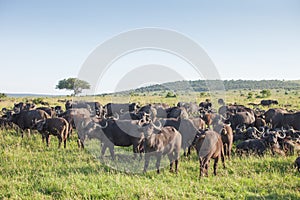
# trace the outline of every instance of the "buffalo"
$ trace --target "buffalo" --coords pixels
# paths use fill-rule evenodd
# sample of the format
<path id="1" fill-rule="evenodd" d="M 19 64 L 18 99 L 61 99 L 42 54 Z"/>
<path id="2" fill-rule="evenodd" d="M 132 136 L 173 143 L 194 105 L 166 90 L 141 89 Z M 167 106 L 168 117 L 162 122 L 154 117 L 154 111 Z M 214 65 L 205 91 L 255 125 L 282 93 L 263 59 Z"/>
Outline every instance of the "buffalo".
<path id="1" fill-rule="evenodd" d="M 283 138 L 286 136 L 284 135 L 279 135 L 281 134 L 275 131 L 268 131 L 263 134 L 261 139 L 249 139 L 242 142 L 236 145 L 236 149 L 237 153 L 241 155 L 245 150 L 248 155 L 251 152 L 257 153 L 259 156 L 263 156 L 267 148 L 270 148 L 272 152 L 273 156 L 275 152 L 273 150 L 273 146 L 274 147 L 278 146 L 278 138 Z"/>
<path id="2" fill-rule="evenodd" d="M 210 159 L 214 159 L 214 175 L 217 175 L 217 168 L 218 162 L 221 158 L 223 165 L 224 169 L 225 167 L 225 158 L 223 149 L 223 145 L 221 137 L 217 132 L 210 130 L 206 131 L 204 131 L 200 133 L 197 133 L 192 143 L 191 147 L 192 147 L 196 148 L 198 157 L 199 157 L 200 167 L 200 177 L 204 175 L 208 176 L 208 171 L 210 160 Z"/>
<path id="3" fill-rule="evenodd" d="M 208 99 L 204 102 L 201 102 L 199 105 L 200 109 L 209 110 L 211 110 L 212 106 L 212 104 Z"/>
<path id="4" fill-rule="evenodd" d="M 230 161 L 231 156 L 231 152 L 233 143 L 233 132 L 231 126 L 227 124 L 225 124 L 219 121 L 217 124 L 214 124 L 213 130 L 221 135 L 222 142 L 223 144 L 224 152 L 225 156 L 227 156 Z"/>
<path id="5" fill-rule="evenodd" d="M 120 146 L 124 147 L 133 146 L 133 151 L 135 154 L 134 156 L 136 157 L 136 153 L 139 153 L 142 140 L 142 133 L 141 126 L 147 121 L 141 120 L 123 120 L 103 119 L 98 123 L 92 122 L 87 126 L 82 128 L 83 133 L 80 135 L 85 134 L 79 139 L 84 140 L 86 137 L 91 138 L 95 138 L 100 140 L 103 144 L 101 152 L 101 156 L 103 156 L 107 148 L 109 148 L 110 153 L 113 160 L 115 159 L 114 146 Z"/>
<path id="6" fill-rule="evenodd" d="M 23 136 L 23 131 L 26 129 L 28 129 L 28 135 L 30 135 L 30 129 L 32 129 L 36 120 L 42 120 L 46 119 L 51 118 L 45 111 L 41 110 L 33 110 L 25 111 L 23 110 L 18 113 L 13 113 L 15 114 L 9 113 L 8 114 L 8 119 L 11 123 L 12 122 L 18 126 L 22 131 L 22 138 Z"/>
<path id="7" fill-rule="evenodd" d="M 98 102 L 91 102 L 79 101 L 73 102 L 68 100 L 65 104 L 66 111 L 67 110 L 74 108 L 79 109 L 86 109 L 90 111 L 91 115 L 96 116 L 102 117 L 104 113 L 103 106 Z"/>
<path id="8" fill-rule="evenodd" d="M 109 103 L 104 106 L 105 114 L 108 116 L 106 117 L 111 117 L 115 115 L 117 113 L 119 116 L 122 112 L 123 113 L 127 111 L 132 112 L 138 111 L 136 110 L 140 107 L 135 103 L 127 103 L 121 104 L 113 103 Z"/>
<path id="9" fill-rule="evenodd" d="M 185 108 L 183 107 L 173 107 L 166 109 L 167 114 L 167 118 L 173 118 L 188 119 L 189 117 L 187 112 Z"/>
<path id="10" fill-rule="evenodd" d="M 64 148 L 66 148 L 66 142 L 69 132 L 69 123 L 63 118 L 47 118 L 49 119 L 44 119 L 37 121 L 35 121 L 35 125 L 37 129 L 42 135 L 43 138 L 46 138 L 46 143 L 47 147 L 49 146 L 50 138 L 49 136 L 52 135 L 57 136 L 59 142 L 58 147 L 59 149 L 63 140 L 64 144 Z"/>
<path id="11" fill-rule="evenodd" d="M 146 125 L 147 128 L 145 129 L 144 134 L 144 144 L 145 156 L 144 171 L 145 173 L 147 169 L 149 164 L 150 156 L 154 155 L 156 158 L 156 163 L 157 173 L 160 173 L 160 164 L 161 158 L 162 156 L 167 154 L 170 161 L 170 171 L 172 171 L 174 161 L 175 163 L 175 171 L 177 174 L 178 170 L 178 164 L 180 155 L 181 143 L 181 138 L 182 140 L 181 134 L 173 127 L 169 127 L 171 126 L 164 127 L 157 133 L 153 133 L 154 129 L 154 127 L 151 123 L 150 125 Z"/>
<path id="12" fill-rule="evenodd" d="M 46 112 L 50 117 L 55 117 L 56 116 L 56 112 L 55 112 L 54 108 L 46 107 L 40 107 L 36 108 L 38 110 L 42 110 Z"/>
<path id="13" fill-rule="evenodd" d="M 287 111 L 283 109 L 277 108 L 274 109 L 272 108 L 268 110 L 264 113 L 264 118 L 266 123 L 272 125 L 272 128 L 281 128 L 282 126 L 282 115 L 285 113 L 287 113 Z"/>
<path id="14" fill-rule="evenodd" d="M 182 144 L 181 146 L 184 151 L 184 156 L 188 155 L 187 154 L 186 151 L 187 149 L 191 144 L 195 136 L 199 131 L 194 125 L 191 119 L 167 119 L 165 120 L 160 120 L 164 127 L 169 126 L 171 126 L 175 128 L 182 136 Z"/>
<path id="15" fill-rule="evenodd" d="M 247 112 L 237 112 L 236 114 L 228 113 L 228 117 L 225 121 L 225 123 L 230 124 L 231 124 L 232 129 L 236 129 L 237 126 L 245 125 L 247 127 L 252 126 L 254 124 L 255 120 L 255 115 L 253 113 L 249 112 L 245 111 Z"/>
<path id="16" fill-rule="evenodd" d="M 295 112 L 297 113 L 287 113 L 281 114 L 282 118 L 281 120 L 283 122 L 281 123 L 283 127 L 290 127 L 290 125 L 293 129 L 300 130 L 300 112 Z"/>
<path id="17" fill-rule="evenodd" d="M 278 105 L 278 101 L 276 100 L 261 100 L 260 104 L 263 106 L 269 106 L 273 104 Z"/>
<path id="18" fill-rule="evenodd" d="M 265 128 L 263 126 L 261 131 L 259 130 L 255 127 L 248 127 L 246 130 L 244 125 L 243 127 L 239 126 L 238 126 L 236 129 L 236 133 L 234 134 L 233 141 L 239 141 L 239 140 L 243 141 L 249 139 L 260 139 L 263 134 L 263 133 L 265 130 Z"/>
<path id="19" fill-rule="evenodd" d="M 142 115 L 147 115 L 152 121 L 156 121 L 157 113 L 157 109 L 156 111 L 155 107 L 150 104 L 148 105 L 146 105 L 142 107 L 138 110 L 137 115 L 144 116 Z"/>

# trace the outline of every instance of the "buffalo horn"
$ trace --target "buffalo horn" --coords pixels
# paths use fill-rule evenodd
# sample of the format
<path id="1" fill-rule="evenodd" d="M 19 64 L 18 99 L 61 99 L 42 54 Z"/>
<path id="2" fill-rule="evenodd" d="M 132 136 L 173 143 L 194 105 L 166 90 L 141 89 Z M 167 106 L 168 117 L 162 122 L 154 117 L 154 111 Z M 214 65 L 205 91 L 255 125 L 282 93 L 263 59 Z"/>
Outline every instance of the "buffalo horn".
<path id="1" fill-rule="evenodd" d="M 266 133 L 263 133 L 262 136 L 262 138 L 265 138 L 266 137 Z"/>
<path id="2" fill-rule="evenodd" d="M 157 126 L 152 122 L 153 127 L 158 130 L 161 130 L 162 126 L 161 122 L 159 121 L 158 120 L 159 126 Z"/>
<path id="3" fill-rule="evenodd" d="M 281 131 L 279 132 L 277 133 L 279 133 L 278 136 L 278 137 L 282 139 L 286 137 L 286 133 Z"/>
<path id="4" fill-rule="evenodd" d="M 115 120 L 119 120 L 119 116 L 120 117 L 118 113 L 115 113 L 116 117 L 112 118 Z"/>
<path id="5" fill-rule="evenodd" d="M 106 128 L 108 126 L 108 122 L 106 121 L 104 126 L 101 126 L 101 124 L 95 124 L 98 126 L 102 129 Z"/>
<path id="6" fill-rule="evenodd" d="M 260 131 L 255 127 L 253 127 L 255 131 L 261 134 L 264 134 L 264 129 L 262 132 Z"/>

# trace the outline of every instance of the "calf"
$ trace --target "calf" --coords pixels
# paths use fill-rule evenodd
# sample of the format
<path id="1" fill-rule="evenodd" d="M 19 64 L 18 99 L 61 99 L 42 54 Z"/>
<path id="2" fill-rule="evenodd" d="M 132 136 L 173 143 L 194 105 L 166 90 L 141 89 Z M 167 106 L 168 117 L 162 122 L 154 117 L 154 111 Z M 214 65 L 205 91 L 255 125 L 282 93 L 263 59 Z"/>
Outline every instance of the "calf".
<path id="1" fill-rule="evenodd" d="M 221 123 L 214 126 L 214 131 L 218 132 L 221 136 L 222 141 L 223 145 L 224 152 L 227 157 L 228 157 L 229 161 L 231 157 L 231 153 L 233 142 L 233 132 L 231 126 L 226 124 Z"/>
<path id="2" fill-rule="evenodd" d="M 200 169 L 200 177 L 204 175 L 208 176 L 208 172 L 209 164 L 211 158 L 214 159 L 214 175 L 217 175 L 217 165 L 220 158 L 221 158 L 223 163 L 223 167 L 225 168 L 225 159 L 224 154 L 223 145 L 221 137 L 217 132 L 210 130 L 206 131 L 201 132 L 203 133 L 197 133 L 193 141 L 191 146 L 195 147 L 197 151 L 198 157 L 199 155 Z"/>
<path id="3" fill-rule="evenodd" d="M 64 148 L 66 148 L 66 142 L 68 135 L 69 123 L 63 118 L 51 118 L 43 120 L 37 121 L 36 120 L 35 126 L 36 124 L 37 129 L 42 135 L 43 139 L 46 138 L 46 143 L 48 148 L 49 144 L 50 139 L 49 136 L 52 135 L 57 136 L 57 137 L 59 141 L 58 147 L 59 149 L 63 140 L 64 144 Z"/>
<path id="4" fill-rule="evenodd" d="M 154 129 L 153 125 L 149 125 L 145 126 L 147 127 L 144 132 L 145 136 L 144 142 L 145 158 L 144 171 L 145 173 L 147 169 L 149 164 L 150 156 L 154 155 L 155 157 L 156 155 L 156 163 L 157 173 L 160 173 L 160 168 L 159 170 L 161 158 L 162 156 L 167 154 L 170 161 L 170 171 L 172 171 L 174 161 L 175 163 L 175 171 L 177 174 L 178 170 L 178 161 L 180 156 L 181 142 L 181 135 L 174 127 L 166 126 L 168 127 L 163 127 L 157 134 L 153 133 Z"/>

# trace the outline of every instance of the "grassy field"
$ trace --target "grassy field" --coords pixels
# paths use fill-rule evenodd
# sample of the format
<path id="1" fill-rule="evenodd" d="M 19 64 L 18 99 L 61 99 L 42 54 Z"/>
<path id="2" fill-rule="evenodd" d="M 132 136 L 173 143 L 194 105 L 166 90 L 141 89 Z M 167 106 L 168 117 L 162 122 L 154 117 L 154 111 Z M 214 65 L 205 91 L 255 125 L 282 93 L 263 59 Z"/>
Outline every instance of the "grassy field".
<path id="1" fill-rule="evenodd" d="M 0 178 L 0 199 L 7 199 L 206 199 L 210 198 L 215 199 L 223 198 L 228 199 L 300 199 L 300 174 L 293 168 L 292 164 L 296 157 L 272 157 L 268 155 L 262 158 L 253 156 L 240 158 L 236 157 L 226 163 L 226 169 L 220 167 L 218 176 L 212 176 L 212 165 L 209 172 L 210 176 L 206 178 L 198 179 L 199 171 L 199 165 L 195 154 L 189 159 L 181 157 L 178 174 L 169 173 L 167 168 L 157 175 L 155 171 L 150 171 L 145 174 L 131 174 L 113 170 L 96 159 L 86 150 L 78 150 L 75 135 L 68 141 L 67 149 L 57 149 L 57 139 L 53 138 L 49 149 L 42 143 L 40 135 L 33 135 L 29 138 L 26 137 L 22 139 L 13 131 L 1 131 L 0 136 Z M 140 166 L 141 170 L 144 164 L 142 159 Z"/>
<path id="2" fill-rule="evenodd" d="M 57 101 L 60 100 L 78 100 L 97 101 L 104 105 L 110 102 L 119 103 L 137 102 L 143 105 L 149 103 L 166 103 L 170 105 L 176 105 L 178 101 L 187 102 L 201 102 L 211 98 L 215 103 L 218 99 L 212 99 L 212 98 L 211 94 L 207 92 L 197 93 L 180 93 L 174 98 L 166 98 L 166 92 L 150 92 L 148 93 L 142 93 L 129 96 L 113 95 L 98 96 L 84 97 L 74 97 L 76 98 L 68 97 L 49 97 L 37 98 L 33 97 L 11 98 L 0 99 L 0 108 L 6 107 L 11 109 L 15 103 L 21 102 L 32 102 L 35 100 L 40 99 L 50 104 L 50 106 L 54 106 L 59 105 L 64 107 L 64 103 Z M 245 90 L 234 90 L 226 91 L 226 93 L 216 92 L 216 96 L 223 98 L 227 103 L 234 103 L 246 105 L 251 102 L 258 104 L 263 99 L 276 99 L 280 103 L 275 107 L 286 107 L 287 109 L 300 110 L 300 91 L 296 90 L 288 90 L 278 89 L 270 90 L 271 95 L 267 97 L 259 98 L 261 90 Z M 258 106 L 263 109 L 268 109 L 265 107 Z M 38 107 L 42 105 L 37 104 Z M 253 95 L 249 95 L 250 92 Z M 214 106 L 218 106 L 216 103 Z"/>
<path id="3" fill-rule="evenodd" d="M 53 137 L 49 149 L 41 142 L 41 136 L 37 134 L 22 139 L 15 130 L 2 130 L 0 134 L 0 199 L 222 199 L 300 199 L 300 175 L 293 167 L 293 163 L 297 156 L 284 157 L 267 155 L 261 158 L 253 156 L 240 158 L 233 155 L 232 161 L 226 161 L 226 170 L 219 165 L 219 173 L 216 177 L 212 175 L 212 164 L 211 164 L 208 178 L 198 179 L 199 173 L 199 164 L 195 152 L 190 159 L 181 157 L 178 174 L 170 173 L 167 168 L 157 175 L 155 171 L 150 171 L 145 174 L 139 173 L 127 173 L 113 169 L 96 159 L 91 149 L 80 150 L 77 146 L 75 134 L 69 139 L 66 149 L 57 149 L 57 139 Z M 179 101 L 203 101 L 210 96 L 195 94 L 174 98 L 166 98 L 162 95 L 152 94 L 140 95 L 129 98 L 108 96 L 104 97 L 95 97 L 95 99 L 104 104 L 111 101 L 111 99 L 123 101 L 127 100 L 140 102 L 141 104 L 157 102 L 166 102 L 173 105 Z M 270 98 L 279 100 L 280 106 L 287 104 L 293 104 L 289 109 L 300 109 L 300 100 L 298 91 L 285 91 L 272 91 Z M 249 91 L 239 90 L 241 91 L 231 91 L 225 95 L 228 102 L 246 104 L 250 102 L 260 103 L 260 98 L 247 98 Z M 32 100 L 32 98 L 22 98 L 16 99 L 8 98 L 0 102 L 0 107 L 12 107 L 14 103 L 21 101 Z M 43 98 L 52 105 L 64 105 L 56 101 L 59 98 Z M 142 159 L 136 166 L 141 171 L 144 163 Z M 252 91 L 254 95 L 259 92 Z"/>

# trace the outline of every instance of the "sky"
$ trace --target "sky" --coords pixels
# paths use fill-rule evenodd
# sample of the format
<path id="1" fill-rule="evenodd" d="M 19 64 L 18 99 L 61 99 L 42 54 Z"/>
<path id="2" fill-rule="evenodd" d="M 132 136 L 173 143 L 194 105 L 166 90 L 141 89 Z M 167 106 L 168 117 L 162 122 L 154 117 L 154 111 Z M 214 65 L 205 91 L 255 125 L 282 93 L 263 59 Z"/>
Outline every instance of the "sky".
<path id="1" fill-rule="evenodd" d="M 7 93 L 15 93 L 64 94 L 70 94 L 70 92 L 57 90 L 55 86 L 59 80 L 70 77 L 77 77 L 84 63 L 91 53 L 101 44 L 119 34 L 130 30 L 151 27 L 172 30 L 184 35 L 197 43 L 208 55 L 217 69 L 222 80 L 235 79 L 259 80 L 266 79 L 293 80 L 300 79 L 300 1 L 296 0 L 276 1 L 277 0 L 213 1 L 190 0 L 184 1 L 177 0 L 151 1 L 141 0 L 113 1 L 47 1 L 29 0 L 25 1 L 5 0 L 0 0 L 0 67 L 1 71 L 0 86 L 0 92 Z M 194 80 L 204 78 L 195 73 L 189 64 L 174 55 L 164 52 L 146 50 L 125 55 L 117 60 L 113 61 L 110 68 L 98 81 L 97 93 L 114 91 L 118 82 L 124 75 L 135 67 L 156 64 L 168 66 L 182 75 L 187 80 Z M 146 83 L 152 83 L 150 79 Z"/>

